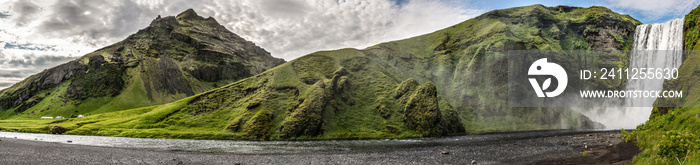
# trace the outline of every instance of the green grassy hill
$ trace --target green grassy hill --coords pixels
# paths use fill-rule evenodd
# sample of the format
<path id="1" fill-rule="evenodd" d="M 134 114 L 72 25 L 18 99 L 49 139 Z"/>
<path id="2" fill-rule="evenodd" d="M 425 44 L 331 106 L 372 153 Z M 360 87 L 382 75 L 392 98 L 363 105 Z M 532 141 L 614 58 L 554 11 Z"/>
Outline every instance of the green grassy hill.
<path id="1" fill-rule="evenodd" d="M 507 104 L 508 92 L 508 64 L 506 52 L 510 50 L 630 50 L 635 27 L 641 23 L 627 15 L 621 15 L 613 12 L 606 8 L 594 6 L 589 8 L 571 7 L 566 6 L 548 7 L 540 5 L 529 6 L 491 11 L 456 25 L 428 34 L 404 40 L 384 43 L 361 50 L 368 56 L 381 64 L 392 77 L 397 80 L 412 78 L 422 82 L 432 82 L 436 84 L 441 95 L 464 116 L 471 116 L 469 127 L 476 130 L 485 131 L 522 130 L 528 129 L 589 128 L 594 124 L 584 117 L 564 109 L 512 108 Z M 580 59 L 562 59 L 561 63 L 578 64 Z M 610 62 L 624 66 L 628 65 L 626 60 Z"/>
<path id="2" fill-rule="evenodd" d="M 225 29 L 212 18 L 202 18 L 190 9 L 174 17 L 157 18 L 146 28 L 141 30 L 122 41 L 88 54 L 68 63 L 44 71 L 28 78 L 0 92 L 0 119 L 13 118 L 38 118 L 42 116 L 63 116 L 67 117 L 102 113 L 167 103 L 213 89 L 259 73 L 283 63 L 283 60 L 272 57 L 269 53 Z"/>
<path id="3" fill-rule="evenodd" d="M 81 118 L 51 121 L 31 121 L 24 124 L 13 124 L 9 121 L 0 121 L 0 128 L 22 131 L 46 132 L 54 125 L 67 128 L 69 134 L 166 138 L 280 140 L 382 138 L 424 137 L 498 131 L 567 128 L 593 128 L 598 124 L 583 116 L 567 109 L 523 108 L 509 108 L 507 102 L 507 59 L 505 53 L 509 50 L 623 50 L 630 49 L 635 26 L 642 23 L 626 15 L 621 15 L 603 7 L 580 8 L 563 6 L 551 7 L 534 5 L 487 12 L 480 16 L 432 33 L 402 40 L 379 44 L 362 50 L 345 49 L 312 53 L 253 76 L 222 87 L 164 105 L 107 113 Z M 627 64 L 622 58 L 615 58 L 611 63 Z M 574 58 L 568 63 L 577 63 Z"/>
<path id="4" fill-rule="evenodd" d="M 595 124 L 583 116 L 567 110 L 553 109 L 517 109 L 507 107 L 505 50 L 614 50 L 629 49 L 634 28 L 639 22 L 626 15 L 620 15 L 602 7 L 581 8 L 575 7 L 548 7 L 534 5 L 523 7 L 492 11 L 478 17 L 433 33 L 398 41 L 384 43 L 362 50 L 346 49 L 313 53 L 284 64 L 263 73 L 211 91 L 161 106 L 109 113 L 78 119 L 72 119 L 41 125 L 34 125 L 31 130 L 47 130 L 49 125 L 55 124 L 65 126 L 71 134 L 179 138 L 252 139 L 260 140 L 305 139 L 388 138 L 435 136 L 494 131 L 561 128 L 565 125 L 569 128 L 591 127 Z"/>

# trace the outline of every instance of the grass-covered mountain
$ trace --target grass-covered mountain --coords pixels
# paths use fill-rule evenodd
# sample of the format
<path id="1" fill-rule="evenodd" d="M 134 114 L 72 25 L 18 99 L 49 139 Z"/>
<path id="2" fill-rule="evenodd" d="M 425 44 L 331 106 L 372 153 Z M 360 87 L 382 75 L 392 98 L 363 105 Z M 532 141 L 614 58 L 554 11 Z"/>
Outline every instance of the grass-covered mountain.
<path id="1" fill-rule="evenodd" d="M 385 67 L 389 75 L 399 80 L 410 78 L 423 82 L 431 82 L 435 83 L 441 96 L 445 99 L 469 122 L 465 124 L 468 130 L 493 131 L 533 129 L 578 128 L 591 128 L 597 126 L 585 117 L 565 109 L 515 108 L 508 107 L 508 75 L 513 73 L 508 73 L 508 58 L 506 53 L 510 50 L 629 50 L 633 41 L 634 29 L 641 23 L 627 15 L 620 15 L 606 8 L 594 6 L 589 8 L 563 6 L 547 7 L 540 5 L 529 6 L 491 11 L 469 20 L 433 33 L 395 42 L 383 43 L 361 51 Z M 560 64 L 569 69 L 568 65 L 574 65 L 585 63 L 580 59 L 561 59 Z M 608 62 L 615 66 L 619 63 L 624 66 L 628 65 L 622 58 L 613 58 Z M 573 75 L 569 75 L 572 82 L 579 79 Z"/>
<path id="2" fill-rule="evenodd" d="M 634 159 L 634 164 L 676 164 L 679 162 L 683 164 L 700 164 L 700 62 L 700 19 L 700 5 L 685 16 L 684 31 L 684 50 L 686 50 L 683 62 L 679 68 L 678 79 L 666 80 L 663 85 L 664 90 L 670 90 L 683 91 L 683 98 L 664 99 L 660 98 L 655 101 L 655 107 L 649 120 L 624 137 L 628 140 L 637 142 L 635 143 L 644 151 Z"/>
<path id="3" fill-rule="evenodd" d="M 130 36 L 122 41 L 88 54 L 75 60 L 34 75 L 0 92 L 0 118 L 38 118 L 42 116 L 72 116 L 102 113 L 167 103 L 210 90 L 265 71 L 284 62 L 282 59 L 274 58 L 265 50 L 227 30 L 211 17 L 203 18 L 190 9 L 174 17 L 157 18 L 147 27 Z"/>
<path id="4" fill-rule="evenodd" d="M 222 87 L 167 104 L 94 115 L 88 117 L 47 122 L 28 121 L 25 125 L 18 121 L 7 121 L 0 124 L 2 128 L 23 131 L 46 132 L 55 125 L 67 128 L 69 134 L 171 138 L 280 140 L 297 139 L 399 138 L 450 135 L 491 131 L 566 128 L 593 128 L 598 124 L 583 116 L 567 109 L 521 108 L 509 108 L 507 102 L 507 59 L 505 53 L 509 50 L 621 50 L 630 49 L 635 28 L 640 22 L 626 15 L 621 15 L 603 7 L 584 8 L 563 6 L 551 7 L 535 5 L 493 11 L 436 32 L 402 40 L 379 44 L 362 50 L 350 49 L 316 52 L 283 64 L 259 74 Z M 623 58 L 612 58 L 611 64 L 626 64 Z M 138 74 L 147 79 L 155 76 Z M 569 63 L 578 63 L 577 59 L 570 59 Z"/>

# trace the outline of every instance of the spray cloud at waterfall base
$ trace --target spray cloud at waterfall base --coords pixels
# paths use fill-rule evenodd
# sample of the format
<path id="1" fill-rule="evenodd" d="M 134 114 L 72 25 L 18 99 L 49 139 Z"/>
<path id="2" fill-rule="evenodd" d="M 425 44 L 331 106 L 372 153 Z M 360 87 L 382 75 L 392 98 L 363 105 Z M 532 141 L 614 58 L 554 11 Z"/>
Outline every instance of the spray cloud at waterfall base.
<path id="1" fill-rule="evenodd" d="M 678 70 L 684 56 L 689 56 L 692 52 L 682 50 L 683 18 L 672 20 L 662 24 L 650 24 L 637 26 L 631 51 L 509 51 L 508 55 L 509 107 L 548 107 L 569 108 L 582 114 L 606 126 L 607 129 L 633 128 L 647 120 L 657 99 L 661 98 L 665 100 L 683 99 L 684 94 L 682 90 L 663 90 L 664 80 L 678 79 Z M 679 105 L 667 104 L 656 104 L 656 106 L 676 107 Z"/>

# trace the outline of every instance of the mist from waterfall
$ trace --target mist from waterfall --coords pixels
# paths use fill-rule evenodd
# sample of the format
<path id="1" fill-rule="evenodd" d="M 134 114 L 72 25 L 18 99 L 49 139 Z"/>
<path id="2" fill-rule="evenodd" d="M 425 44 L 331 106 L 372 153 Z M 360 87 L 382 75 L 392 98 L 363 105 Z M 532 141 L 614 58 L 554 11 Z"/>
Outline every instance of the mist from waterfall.
<path id="1" fill-rule="evenodd" d="M 636 27 L 633 46 L 630 58 L 629 68 L 678 68 L 682 62 L 683 46 L 683 30 L 684 18 L 677 18 L 661 24 L 650 24 L 640 25 Z M 603 124 L 608 129 L 618 129 L 623 128 L 628 129 L 632 129 L 648 120 L 653 108 L 653 99 L 644 100 L 636 99 L 625 99 L 620 107 L 613 107 L 603 108 L 596 110 L 586 110 L 580 112 L 595 121 Z M 646 79 L 632 79 L 627 82 L 626 90 L 663 90 L 663 79 L 652 80 Z"/>

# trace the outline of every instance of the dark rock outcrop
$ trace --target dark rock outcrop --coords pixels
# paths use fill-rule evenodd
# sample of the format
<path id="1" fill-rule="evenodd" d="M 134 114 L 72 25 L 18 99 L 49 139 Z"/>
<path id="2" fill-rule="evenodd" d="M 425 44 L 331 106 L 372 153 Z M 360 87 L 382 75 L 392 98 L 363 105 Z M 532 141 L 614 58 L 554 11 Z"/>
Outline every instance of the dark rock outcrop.
<path id="1" fill-rule="evenodd" d="M 633 35 L 637 25 L 631 21 L 621 21 L 612 14 L 601 14 L 599 15 L 592 15 L 586 18 L 584 27 L 586 29 L 579 29 L 585 36 L 588 42 L 589 50 L 617 50 L 630 49 L 632 45 L 630 36 Z M 609 9 L 602 7 L 593 6 L 592 8 L 599 10 L 605 10 L 611 13 L 613 12 Z M 627 46 L 627 48 L 623 47 Z"/>
<path id="2" fill-rule="evenodd" d="M 50 130 L 49 132 L 53 134 L 62 134 L 66 132 L 67 131 L 69 131 L 65 128 L 60 126 L 53 126 Z"/>
<path id="3" fill-rule="evenodd" d="M 19 113 L 22 112 L 38 103 L 44 96 L 35 96 L 35 94 L 42 90 L 53 88 L 57 86 L 61 83 L 71 78 L 76 74 L 83 73 L 87 67 L 78 63 L 76 60 L 68 63 L 60 65 L 51 69 L 45 70 L 22 81 L 9 88 L 0 91 L 0 109 L 10 109 L 16 106 L 15 112 Z"/>
<path id="4" fill-rule="evenodd" d="M 122 77 L 126 68 L 122 67 L 120 62 L 106 62 L 103 56 L 95 55 L 88 57 L 89 61 L 85 71 L 83 72 L 78 72 L 72 80 L 68 88 L 67 93 L 70 98 L 77 100 L 83 100 L 90 98 L 108 96 L 117 96 L 125 85 L 124 79 Z"/>

